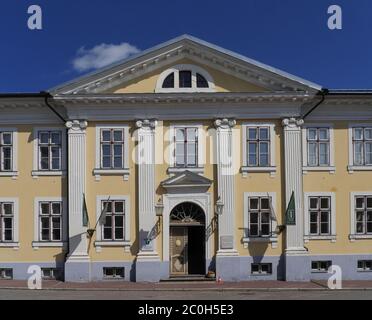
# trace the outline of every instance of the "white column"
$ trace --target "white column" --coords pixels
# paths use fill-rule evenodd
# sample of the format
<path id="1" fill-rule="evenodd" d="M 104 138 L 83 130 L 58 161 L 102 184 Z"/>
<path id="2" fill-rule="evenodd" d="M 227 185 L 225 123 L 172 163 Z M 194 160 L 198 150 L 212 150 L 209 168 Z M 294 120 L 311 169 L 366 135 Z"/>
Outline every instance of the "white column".
<path id="1" fill-rule="evenodd" d="M 217 130 L 216 143 L 217 176 L 218 192 L 218 196 L 224 205 L 223 208 L 222 213 L 218 218 L 218 225 L 219 245 L 217 255 L 237 255 L 235 244 L 234 230 L 235 216 L 234 199 L 235 195 L 234 176 L 234 162 L 233 160 L 234 154 L 232 129 L 237 122 L 233 119 L 217 119 L 215 122 L 215 126 Z"/>
<path id="2" fill-rule="evenodd" d="M 66 264 L 66 273 L 65 275 L 68 280 L 85 280 L 89 279 L 89 270 L 86 265 L 89 261 L 89 257 L 87 251 L 87 240 L 86 227 L 83 226 L 83 194 L 85 193 L 86 161 L 86 133 L 87 121 L 74 120 L 66 122 L 66 126 L 68 129 L 68 203 L 69 225 L 69 255 Z"/>
<path id="3" fill-rule="evenodd" d="M 306 253 L 304 246 L 304 222 L 303 199 L 303 184 L 302 161 L 302 136 L 301 127 L 305 121 L 301 119 L 288 118 L 281 121 L 284 128 L 284 142 L 285 164 L 285 179 L 286 205 L 287 207 L 293 191 L 294 193 L 296 217 L 296 225 L 288 225 L 286 228 L 286 254 L 297 254 Z"/>
<path id="4" fill-rule="evenodd" d="M 154 120 L 140 120 L 136 122 L 138 139 L 137 152 L 138 176 L 138 197 L 139 219 L 139 257 L 150 256 L 158 256 L 156 252 L 156 243 L 155 239 L 152 240 L 151 234 L 153 234 L 157 219 L 155 211 L 155 129 L 157 122 Z"/>

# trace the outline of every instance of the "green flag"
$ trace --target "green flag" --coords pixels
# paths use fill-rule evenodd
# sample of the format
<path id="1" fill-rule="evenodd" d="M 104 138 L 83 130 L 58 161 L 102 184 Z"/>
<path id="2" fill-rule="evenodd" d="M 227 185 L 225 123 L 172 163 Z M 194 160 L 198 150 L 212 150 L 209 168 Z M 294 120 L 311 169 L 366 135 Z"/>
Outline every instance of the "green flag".
<path id="1" fill-rule="evenodd" d="M 295 201 L 294 193 L 293 191 L 286 211 L 286 225 L 296 225 L 296 218 Z"/>
<path id="2" fill-rule="evenodd" d="M 87 208 L 85 194 L 83 194 L 83 213 L 82 217 L 83 221 L 83 225 L 84 227 L 88 227 L 89 225 L 89 220 Z"/>

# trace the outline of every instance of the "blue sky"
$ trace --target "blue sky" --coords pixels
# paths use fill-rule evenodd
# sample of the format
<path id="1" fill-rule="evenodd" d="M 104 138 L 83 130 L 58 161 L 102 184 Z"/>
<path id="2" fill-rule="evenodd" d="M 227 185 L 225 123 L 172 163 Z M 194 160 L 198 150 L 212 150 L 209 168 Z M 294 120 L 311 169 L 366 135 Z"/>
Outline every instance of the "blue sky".
<path id="1" fill-rule="evenodd" d="M 32 0 L 2 0 L 0 14 L 0 92 L 31 92 L 45 90 L 84 74 L 73 62 L 77 58 L 91 53 L 90 49 L 109 48 L 113 49 L 128 48 L 133 51 L 145 49 L 186 33 L 257 60 L 319 84 L 329 88 L 372 88 L 372 0 L 245 0 L 241 1 L 195 0 L 182 1 L 104 0 Z M 43 11 L 43 31 L 30 31 L 27 26 L 27 8 L 33 4 L 40 5 Z M 343 11 L 343 30 L 330 31 L 327 27 L 327 8 L 333 4 L 340 5 Z"/>

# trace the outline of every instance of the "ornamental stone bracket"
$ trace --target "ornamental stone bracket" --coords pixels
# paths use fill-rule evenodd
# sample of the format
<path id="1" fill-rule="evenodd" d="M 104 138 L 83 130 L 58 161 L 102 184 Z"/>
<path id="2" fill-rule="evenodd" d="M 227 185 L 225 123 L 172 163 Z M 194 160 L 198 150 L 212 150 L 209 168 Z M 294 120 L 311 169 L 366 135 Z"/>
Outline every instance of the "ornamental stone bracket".
<path id="1" fill-rule="evenodd" d="M 282 120 L 282 125 L 285 129 L 290 130 L 297 130 L 303 126 L 304 122 L 304 120 L 302 119 L 298 119 L 291 117 L 293 118 L 286 118 Z"/>
<path id="2" fill-rule="evenodd" d="M 72 121 L 67 121 L 65 125 L 69 130 L 70 131 L 76 133 L 85 133 L 85 131 L 88 125 L 88 122 L 84 120 L 70 120 Z"/>
<path id="3" fill-rule="evenodd" d="M 147 130 L 151 130 L 155 129 L 155 128 L 157 124 L 157 120 L 151 119 L 147 119 L 143 120 L 137 120 L 136 123 L 136 128 L 141 129 Z"/>
<path id="4" fill-rule="evenodd" d="M 224 119 L 216 119 L 214 122 L 214 124 L 217 129 L 221 128 L 222 129 L 229 129 L 233 128 L 236 124 L 236 120 L 234 119 L 222 118 Z"/>

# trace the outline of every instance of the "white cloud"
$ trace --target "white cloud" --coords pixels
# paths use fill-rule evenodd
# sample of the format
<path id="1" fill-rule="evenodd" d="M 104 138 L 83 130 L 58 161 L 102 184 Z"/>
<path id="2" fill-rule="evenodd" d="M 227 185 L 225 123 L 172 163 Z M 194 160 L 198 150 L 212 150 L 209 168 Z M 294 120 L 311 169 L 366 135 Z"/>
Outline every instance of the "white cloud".
<path id="1" fill-rule="evenodd" d="M 140 50 L 134 46 L 128 43 L 122 43 L 117 45 L 113 44 L 107 44 L 103 43 L 87 50 L 84 46 L 77 51 L 77 56 L 72 62 L 74 69 L 79 72 L 83 72 L 88 70 L 97 69 L 104 67 L 110 64 L 126 58 L 133 54 L 138 53 Z"/>

